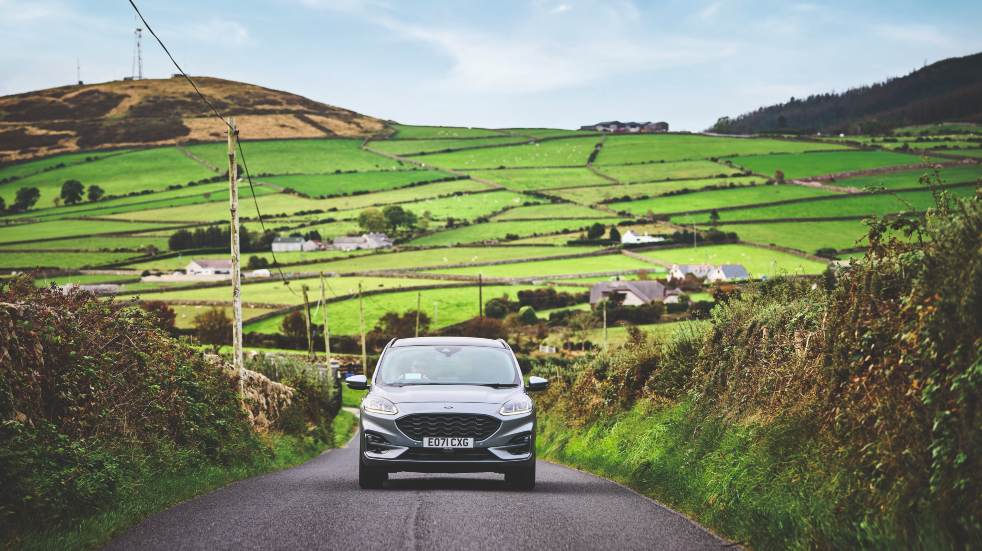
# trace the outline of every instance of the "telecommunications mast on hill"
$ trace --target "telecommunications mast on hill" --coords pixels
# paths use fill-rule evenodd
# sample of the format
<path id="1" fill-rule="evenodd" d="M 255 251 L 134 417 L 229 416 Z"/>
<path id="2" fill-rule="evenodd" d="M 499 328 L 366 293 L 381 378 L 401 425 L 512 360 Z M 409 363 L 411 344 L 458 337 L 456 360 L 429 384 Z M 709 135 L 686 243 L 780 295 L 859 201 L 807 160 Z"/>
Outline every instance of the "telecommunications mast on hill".
<path id="1" fill-rule="evenodd" d="M 134 32 L 134 39 L 135 39 L 132 63 L 131 80 L 139 80 L 143 79 L 142 52 L 141 48 L 142 30 L 138 22 Z"/>

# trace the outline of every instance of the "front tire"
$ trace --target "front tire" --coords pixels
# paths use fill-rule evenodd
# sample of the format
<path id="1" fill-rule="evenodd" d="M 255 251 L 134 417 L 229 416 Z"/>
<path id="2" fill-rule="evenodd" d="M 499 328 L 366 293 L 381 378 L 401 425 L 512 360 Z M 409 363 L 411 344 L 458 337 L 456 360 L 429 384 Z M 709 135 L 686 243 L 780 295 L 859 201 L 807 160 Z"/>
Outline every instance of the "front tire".
<path id="1" fill-rule="evenodd" d="M 359 486 L 363 489 L 377 489 L 382 488 L 383 484 L 388 478 L 388 473 L 383 470 L 366 466 L 363 462 L 359 462 Z"/>
<path id="2" fill-rule="evenodd" d="M 530 466 L 505 472 L 505 482 L 517 490 L 530 491 L 534 489 L 536 478 L 535 462 L 533 461 Z"/>

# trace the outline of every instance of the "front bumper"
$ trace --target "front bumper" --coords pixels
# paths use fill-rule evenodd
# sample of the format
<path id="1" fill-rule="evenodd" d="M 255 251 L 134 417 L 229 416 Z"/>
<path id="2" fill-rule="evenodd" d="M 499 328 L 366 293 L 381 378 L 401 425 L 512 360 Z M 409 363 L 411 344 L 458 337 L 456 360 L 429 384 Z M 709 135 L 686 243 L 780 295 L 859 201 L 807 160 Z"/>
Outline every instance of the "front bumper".
<path id="1" fill-rule="evenodd" d="M 391 416 L 375 414 L 362 410 L 360 418 L 360 459 L 365 466 L 381 469 L 391 472 L 503 472 L 529 466 L 535 461 L 534 453 L 535 411 L 510 417 L 498 414 L 499 404 L 466 404 L 466 411 L 455 411 L 459 413 L 487 415 L 502 421 L 500 427 L 490 437 L 474 442 L 474 448 L 463 450 L 445 450 L 438 448 L 424 448 L 421 441 L 410 438 L 397 427 L 396 421 L 405 416 L 417 413 L 434 413 L 433 404 L 399 404 L 399 413 Z M 366 442 L 366 434 L 379 436 L 386 441 L 382 444 Z M 528 435 L 527 445 L 516 445 L 516 440 L 524 435 Z"/>

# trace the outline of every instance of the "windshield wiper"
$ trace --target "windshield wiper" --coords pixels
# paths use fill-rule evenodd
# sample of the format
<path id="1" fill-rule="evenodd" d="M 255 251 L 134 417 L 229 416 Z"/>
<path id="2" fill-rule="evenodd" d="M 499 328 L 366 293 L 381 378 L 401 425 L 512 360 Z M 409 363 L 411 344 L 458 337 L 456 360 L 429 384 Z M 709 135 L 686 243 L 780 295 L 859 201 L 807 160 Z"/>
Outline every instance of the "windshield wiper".
<path id="1" fill-rule="evenodd" d="M 475 386 L 484 386 L 494 388 L 503 388 L 516 387 L 520 385 L 514 383 L 480 383 Z"/>

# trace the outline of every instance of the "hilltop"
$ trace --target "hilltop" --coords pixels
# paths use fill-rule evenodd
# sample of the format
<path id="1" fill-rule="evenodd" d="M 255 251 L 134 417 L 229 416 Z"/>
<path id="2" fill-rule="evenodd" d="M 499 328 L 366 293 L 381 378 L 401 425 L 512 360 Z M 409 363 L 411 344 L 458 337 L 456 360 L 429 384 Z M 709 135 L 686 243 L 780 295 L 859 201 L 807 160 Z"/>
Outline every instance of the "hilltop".
<path id="1" fill-rule="evenodd" d="M 213 117 L 183 78 L 116 81 L 86 85 L 66 86 L 0 97 L 0 162 L 17 160 L 74 151 L 224 140 L 222 123 Z M 348 110 L 314 101 L 298 95 L 244 83 L 209 77 L 194 77 L 199 89 L 224 113 L 236 116 L 243 135 L 249 139 L 339 137 L 362 137 L 388 132 L 383 121 Z"/>
<path id="2" fill-rule="evenodd" d="M 761 108 L 734 118 L 723 117 L 709 130 L 722 133 L 789 132 L 816 132 L 881 133 L 901 126 L 944 122 L 949 121 L 982 122 L 982 52 L 969 56 L 947 59 L 924 67 L 905 76 L 891 79 L 884 82 L 852 89 L 843 93 L 830 93 L 814 95 L 804 99 L 791 98 L 788 102 Z"/>

